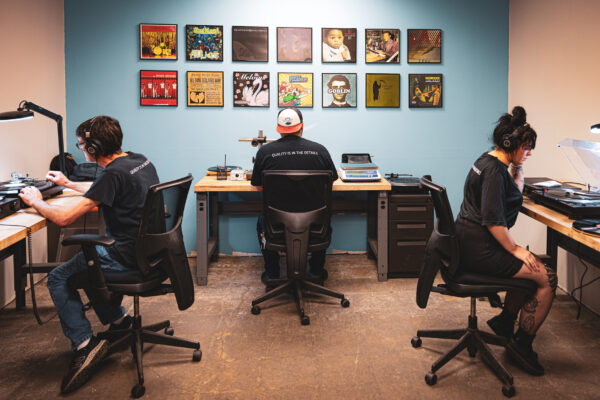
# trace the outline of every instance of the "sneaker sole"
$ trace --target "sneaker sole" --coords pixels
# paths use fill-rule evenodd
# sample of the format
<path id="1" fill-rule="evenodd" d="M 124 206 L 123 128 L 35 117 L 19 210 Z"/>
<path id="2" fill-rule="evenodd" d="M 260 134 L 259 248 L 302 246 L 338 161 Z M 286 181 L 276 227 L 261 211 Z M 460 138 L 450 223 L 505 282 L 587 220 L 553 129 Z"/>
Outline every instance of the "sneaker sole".
<path id="1" fill-rule="evenodd" d="M 91 350 L 82 366 L 79 369 L 64 388 L 63 393 L 69 393 L 81 387 L 91 376 L 92 369 L 96 366 L 99 361 L 102 360 L 108 351 L 109 346 L 107 340 L 101 340 L 95 348 Z"/>
<path id="2" fill-rule="evenodd" d="M 534 376 L 540 376 L 544 375 L 544 371 L 538 369 L 534 367 L 525 359 L 520 355 L 518 351 L 514 349 L 510 343 L 505 347 L 508 357 L 508 359 L 524 370 L 526 372 Z"/>

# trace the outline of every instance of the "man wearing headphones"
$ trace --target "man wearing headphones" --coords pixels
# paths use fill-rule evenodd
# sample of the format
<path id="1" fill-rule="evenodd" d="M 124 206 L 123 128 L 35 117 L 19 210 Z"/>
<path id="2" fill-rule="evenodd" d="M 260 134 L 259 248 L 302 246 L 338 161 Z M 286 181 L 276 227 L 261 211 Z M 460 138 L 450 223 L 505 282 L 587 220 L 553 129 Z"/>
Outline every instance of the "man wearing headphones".
<path id="1" fill-rule="evenodd" d="M 118 120 L 105 116 L 98 116 L 81 123 L 76 131 L 78 141 L 77 147 L 83 151 L 87 161 L 94 162 L 104 168 L 93 183 L 71 181 L 58 171 L 49 171 L 46 178 L 56 184 L 83 193 L 81 201 L 69 208 L 46 203 L 41 194 L 35 187 L 25 187 L 19 195 L 26 204 L 34 208 L 43 216 L 60 226 L 68 225 L 96 207 L 100 209 L 105 222 L 107 235 L 115 240 L 115 245 L 108 247 L 96 246 L 102 269 L 120 271 L 136 268 L 135 255 L 135 242 L 147 191 L 150 186 L 159 182 L 156 170 L 151 162 L 143 155 L 120 150 L 123 136 Z M 91 326 L 84 313 L 82 303 L 77 291 L 69 288 L 66 282 L 70 277 L 88 268 L 83 252 L 79 252 L 70 260 L 50 272 L 47 285 L 58 313 L 63 331 L 72 343 L 73 356 L 67 373 L 60 388 L 63 393 L 73 392 L 88 380 L 94 368 L 107 353 L 108 343 L 93 336 Z M 91 303 L 102 324 L 111 324 L 109 329 L 127 329 L 132 322 L 122 306 L 102 303 Z"/>
<path id="2" fill-rule="evenodd" d="M 257 153 L 251 180 L 252 186 L 262 186 L 262 172 L 268 170 L 330 170 L 332 174 L 332 181 L 337 180 L 338 176 L 335 166 L 326 148 L 318 143 L 302 138 L 303 128 L 303 120 L 301 112 L 294 108 L 285 108 L 278 113 L 277 130 L 281 136 L 279 140 L 262 146 Z M 264 236 L 263 215 L 260 214 L 257 225 L 258 237 L 265 263 L 265 270 L 260 279 L 267 285 L 268 280 L 280 278 L 279 256 L 277 252 L 264 249 Z M 327 273 L 324 268 L 325 260 L 325 250 L 311 253 L 309 274 L 324 281 L 327 277 Z"/>

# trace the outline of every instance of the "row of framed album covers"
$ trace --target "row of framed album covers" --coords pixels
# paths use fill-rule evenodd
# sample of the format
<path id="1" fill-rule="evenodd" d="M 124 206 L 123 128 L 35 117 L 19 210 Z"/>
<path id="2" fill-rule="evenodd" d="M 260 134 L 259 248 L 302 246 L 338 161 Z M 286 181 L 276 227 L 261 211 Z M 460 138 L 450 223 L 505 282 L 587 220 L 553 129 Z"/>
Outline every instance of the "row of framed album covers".
<path id="1" fill-rule="evenodd" d="M 185 52 L 187 61 L 223 61 L 223 49 L 224 37 L 222 25 L 185 25 Z M 140 24 L 140 60 L 178 60 L 177 34 L 177 24 Z M 269 55 L 268 44 L 268 27 L 252 26 L 231 26 L 232 61 L 268 62 Z M 321 62 L 326 63 L 357 63 L 357 28 L 335 28 L 321 28 Z M 313 63 L 312 37 L 312 27 L 277 27 L 277 62 Z M 365 29 L 365 63 L 400 63 L 400 29 Z M 441 47 L 442 33 L 441 29 L 407 29 L 407 62 L 412 63 L 441 63 Z"/>
<path id="2" fill-rule="evenodd" d="M 178 106 L 178 71 L 140 70 L 140 106 Z M 187 107 L 224 107 L 224 71 L 186 71 L 187 89 Z M 269 72 L 233 72 L 233 107 L 270 107 L 270 89 L 272 85 Z M 278 72 L 277 77 L 277 107 L 313 108 L 314 104 L 314 84 L 313 73 Z M 321 88 L 322 108 L 356 108 L 358 96 L 357 73 L 322 73 Z M 370 108 L 400 108 L 400 74 L 380 73 L 365 73 L 365 107 Z M 442 74 L 436 73 L 408 75 L 409 90 L 408 103 L 410 108 L 442 108 Z"/>

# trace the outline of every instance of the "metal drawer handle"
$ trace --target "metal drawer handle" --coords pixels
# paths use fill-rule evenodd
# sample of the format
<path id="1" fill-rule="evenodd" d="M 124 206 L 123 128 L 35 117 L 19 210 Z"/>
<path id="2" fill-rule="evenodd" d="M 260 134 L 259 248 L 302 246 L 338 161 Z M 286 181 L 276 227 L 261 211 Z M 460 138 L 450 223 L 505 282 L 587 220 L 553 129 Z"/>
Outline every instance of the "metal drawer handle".
<path id="1" fill-rule="evenodd" d="M 398 223 L 396 226 L 397 229 L 424 229 L 426 228 L 426 224 L 402 224 Z"/>

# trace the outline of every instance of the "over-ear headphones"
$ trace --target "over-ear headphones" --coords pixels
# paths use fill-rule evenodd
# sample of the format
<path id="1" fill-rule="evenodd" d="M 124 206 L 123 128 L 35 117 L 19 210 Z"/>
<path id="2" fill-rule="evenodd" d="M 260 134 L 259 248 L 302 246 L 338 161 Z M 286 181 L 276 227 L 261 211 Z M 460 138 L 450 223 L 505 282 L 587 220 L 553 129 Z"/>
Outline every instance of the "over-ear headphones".
<path id="1" fill-rule="evenodd" d="M 517 140 L 521 133 L 522 133 L 529 127 L 529 123 L 525 123 L 515 129 L 512 133 L 503 135 L 500 146 L 504 151 L 509 152 L 514 151 L 517 146 L 518 140 Z"/>
<path id="2" fill-rule="evenodd" d="M 95 124 L 96 116 L 90 122 L 89 128 L 85 131 L 85 135 L 84 139 L 85 143 L 85 149 L 87 153 L 95 158 L 99 155 L 103 155 L 103 150 L 101 142 L 96 139 L 92 137 L 94 124 Z"/>

